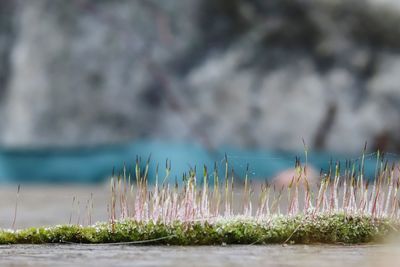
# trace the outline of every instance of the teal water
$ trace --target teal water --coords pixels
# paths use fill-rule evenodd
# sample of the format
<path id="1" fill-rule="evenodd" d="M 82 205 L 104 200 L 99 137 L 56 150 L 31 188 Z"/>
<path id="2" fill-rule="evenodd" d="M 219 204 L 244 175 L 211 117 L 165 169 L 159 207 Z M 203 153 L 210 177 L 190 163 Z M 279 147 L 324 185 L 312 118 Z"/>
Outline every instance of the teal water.
<path id="1" fill-rule="evenodd" d="M 128 169 L 134 165 L 137 155 L 141 158 L 143 168 L 147 159 L 151 155 L 149 174 L 150 179 L 154 178 L 157 163 L 159 165 L 160 177 L 164 178 L 166 158 L 171 161 L 171 181 L 180 180 L 183 173 L 196 167 L 198 175 L 202 176 L 203 165 L 207 166 L 209 170 L 213 170 L 215 162 L 221 174 L 225 171 L 225 152 L 228 159 L 230 168 L 234 169 L 236 177 L 244 177 L 249 163 L 249 176 L 254 179 L 264 179 L 272 177 L 281 171 L 294 167 L 296 157 L 300 158 L 301 162 L 305 162 L 305 151 L 291 151 L 246 150 L 227 146 L 212 150 L 208 150 L 197 144 L 191 143 L 152 141 L 145 140 L 126 144 L 94 147 L 56 148 L 16 149 L 6 148 L 0 149 L 0 182 L 80 182 L 89 183 L 102 181 L 111 175 L 113 169 L 121 170 L 125 164 Z M 333 155 L 327 152 L 308 152 L 308 164 L 314 167 L 316 171 L 323 170 L 328 172 L 331 162 L 341 161 L 343 167 L 346 160 L 352 159 L 356 166 L 356 172 L 361 159 L 359 155 Z M 376 153 L 366 155 L 365 172 L 367 177 L 374 177 L 376 165 Z M 390 155 L 386 157 L 390 162 L 399 160 L 398 155 Z"/>

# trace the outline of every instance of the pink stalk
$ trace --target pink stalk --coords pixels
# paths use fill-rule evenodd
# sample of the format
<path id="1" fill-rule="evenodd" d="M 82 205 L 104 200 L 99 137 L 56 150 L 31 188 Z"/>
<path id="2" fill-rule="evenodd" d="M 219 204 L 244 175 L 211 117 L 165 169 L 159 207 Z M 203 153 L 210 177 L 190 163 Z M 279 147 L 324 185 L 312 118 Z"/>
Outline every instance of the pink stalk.
<path id="1" fill-rule="evenodd" d="M 389 205 L 391 197 L 392 189 L 393 185 L 392 178 L 394 175 L 394 165 L 391 172 L 391 173 L 388 177 L 388 187 L 389 187 L 386 200 L 384 214 L 387 215 L 388 213 Z"/>
<path id="2" fill-rule="evenodd" d="M 313 213 L 321 211 L 320 210 L 321 205 L 323 202 L 323 197 L 324 197 L 323 193 L 323 189 L 325 185 L 325 180 L 327 179 L 323 178 L 321 181 L 321 183 L 318 194 L 316 201 L 316 203 L 315 212 Z"/>
<path id="3" fill-rule="evenodd" d="M 394 191 L 392 201 L 392 209 L 391 216 L 389 217 L 393 218 L 395 217 L 396 207 L 397 197 L 399 186 L 399 180 L 400 178 L 398 178 L 397 181 Z"/>

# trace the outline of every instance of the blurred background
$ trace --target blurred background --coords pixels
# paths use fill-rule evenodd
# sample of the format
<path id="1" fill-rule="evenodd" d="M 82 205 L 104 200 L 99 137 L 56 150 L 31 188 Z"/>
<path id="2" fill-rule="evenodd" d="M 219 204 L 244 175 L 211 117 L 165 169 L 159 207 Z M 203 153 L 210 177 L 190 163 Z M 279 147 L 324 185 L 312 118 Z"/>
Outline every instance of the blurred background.
<path id="1" fill-rule="evenodd" d="M 379 149 L 395 159 L 400 150 L 400 4 L 398 0 L 209 0 L 117 0 L 32 0 L 28 1 L 0 0 L 0 182 L 89 182 L 104 181 L 111 173 L 113 167 L 120 168 L 124 162 L 130 167 L 138 155 L 144 161 L 152 154 L 152 172 L 157 162 L 164 168 L 166 158 L 170 159 L 175 176 L 195 166 L 221 164 L 225 153 L 238 174 L 243 176 L 248 162 L 252 176 L 259 178 L 272 177 L 281 171 L 294 166 L 296 156 L 304 156 L 304 143 L 308 146 L 310 163 L 317 171 L 328 168 L 329 160 L 356 158 L 362 154 L 364 143 L 368 141 L 368 153 Z M 373 173 L 375 165 L 371 164 L 369 174 Z M 372 158 L 377 154 L 373 153 L 366 158 Z"/>

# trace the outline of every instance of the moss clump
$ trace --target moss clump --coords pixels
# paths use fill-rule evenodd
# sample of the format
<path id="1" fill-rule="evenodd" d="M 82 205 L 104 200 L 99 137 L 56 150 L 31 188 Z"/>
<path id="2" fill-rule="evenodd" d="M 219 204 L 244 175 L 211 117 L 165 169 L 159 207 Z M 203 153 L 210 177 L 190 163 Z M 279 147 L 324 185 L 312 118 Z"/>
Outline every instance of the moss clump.
<path id="1" fill-rule="evenodd" d="M 400 222 L 387 219 L 373 219 L 368 216 L 346 216 L 342 214 L 322 215 L 299 215 L 294 217 L 284 216 L 276 216 L 259 220 L 253 218 L 235 217 L 218 219 L 212 222 L 182 222 L 178 221 L 167 224 L 159 222 L 139 222 L 131 220 L 125 220 L 112 223 L 99 223 L 95 225 L 86 227 L 73 225 L 65 225 L 46 228 L 30 228 L 16 231 L 6 230 L 0 230 L 0 244 L 35 244 L 58 243 L 90 243 L 88 244 L 129 242 L 133 244 L 182 245 L 207 245 L 230 244 L 269 244 L 289 242 L 302 244 L 317 243 L 345 243 L 349 244 L 373 242 L 381 242 L 400 226 Z"/>

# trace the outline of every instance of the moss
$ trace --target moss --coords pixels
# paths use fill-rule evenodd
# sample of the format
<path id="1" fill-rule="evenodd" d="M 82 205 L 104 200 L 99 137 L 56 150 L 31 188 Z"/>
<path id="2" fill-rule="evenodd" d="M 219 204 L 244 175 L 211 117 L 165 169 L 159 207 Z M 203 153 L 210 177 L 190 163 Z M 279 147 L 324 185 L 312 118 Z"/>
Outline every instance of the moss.
<path id="1" fill-rule="evenodd" d="M 202 245 L 235 244 L 270 244 L 287 242 L 300 244 L 319 243 L 344 243 L 349 244 L 373 242 L 382 242 L 399 227 L 399 222 L 388 219 L 375 219 L 365 216 L 346 216 L 342 214 L 334 214 L 332 215 L 299 215 L 294 217 L 282 216 L 277 216 L 260 220 L 251 219 L 240 217 L 235 217 L 228 219 L 219 219 L 214 222 L 175 222 L 168 224 L 157 222 L 138 222 L 131 220 L 118 221 L 113 224 L 109 223 L 97 223 L 96 225 L 84 227 L 75 225 L 67 225 L 44 228 L 30 228 L 16 231 L 6 230 L 0 230 L 0 244 L 34 244 L 57 243 L 109 243 L 130 242 L 139 244 Z"/>

